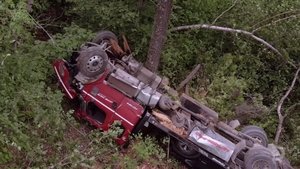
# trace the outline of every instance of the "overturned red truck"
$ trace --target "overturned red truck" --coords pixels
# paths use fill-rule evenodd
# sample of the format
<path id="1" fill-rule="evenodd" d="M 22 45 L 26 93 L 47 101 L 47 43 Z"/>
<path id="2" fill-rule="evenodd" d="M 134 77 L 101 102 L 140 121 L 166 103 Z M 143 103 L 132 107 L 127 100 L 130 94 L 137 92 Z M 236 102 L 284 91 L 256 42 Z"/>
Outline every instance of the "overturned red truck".
<path id="1" fill-rule="evenodd" d="M 277 147 L 268 143 L 268 139 L 264 131 L 260 128 L 256 126 L 247 126 L 240 131 L 234 129 L 239 125 L 238 121 L 232 121 L 228 124 L 220 121 L 216 112 L 202 104 L 185 94 L 178 96 L 177 92 L 168 86 L 167 78 L 161 77 L 147 69 L 139 62 L 135 60 L 125 40 L 124 51 L 118 44 L 118 40 L 115 34 L 109 31 L 103 31 L 98 33 L 92 42 L 88 42 L 82 46 L 78 52 L 74 52 L 71 58 L 67 61 L 63 59 L 54 60 L 53 66 L 61 87 L 68 99 L 73 100 L 78 100 L 80 104 L 73 114 L 78 118 L 85 120 L 97 128 L 104 130 L 108 130 L 115 121 L 120 121 L 123 132 L 117 139 L 118 144 L 125 144 L 128 140 L 130 134 L 136 133 L 144 127 L 151 125 L 162 131 L 171 137 L 171 146 L 174 152 L 188 165 L 193 168 L 201 167 L 199 163 L 205 164 L 212 163 L 221 168 L 244 169 L 285 169 L 292 168 L 289 163 L 281 154 Z"/>

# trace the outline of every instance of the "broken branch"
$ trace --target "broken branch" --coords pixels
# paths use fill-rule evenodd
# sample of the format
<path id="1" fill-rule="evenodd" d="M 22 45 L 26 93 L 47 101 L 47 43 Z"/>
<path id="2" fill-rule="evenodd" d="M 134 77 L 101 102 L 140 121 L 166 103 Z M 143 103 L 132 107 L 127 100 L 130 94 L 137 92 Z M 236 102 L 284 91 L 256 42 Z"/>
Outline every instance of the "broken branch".
<path id="1" fill-rule="evenodd" d="M 199 70 L 201 66 L 200 65 L 199 63 L 190 73 L 186 78 L 186 79 L 183 80 L 179 85 L 176 90 L 177 90 L 177 91 L 181 89 L 194 78 L 196 74 Z"/>
<path id="2" fill-rule="evenodd" d="M 278 144 L 279 138 L 282 130 L 283 122 L 285 118 L 288 115 L 286 114 L 284 115 L 281 110 L 282 108 L 283 103 L 289 95 L 293 88 L 295 84 L 298 77 L 298 76 L 300 69 L 300 65 L 296 72 L 294 76 L 293 80 L 290 86 L 283 97 L 282 97 L 278 103 L 277 110 L 278 118 L 279 120 L 276 133 L 275 138 L 275 143 Z"/>
<path id="3" fill-rule="evenodd" d="M 264 19 L 263 20 L 258 22 L 252 26 L 251 27 L 250 29 L 253 29 L 258 26 L 261 25 L 261 24 L 274 19 L 275 18 L 280 18 L 281 16 L 292 15 L 296 14 L 300 12 L 300 10 L 293 10 L 289 11 L 286 11 L 275 15 L 268 18 Z"/>
<path id="4" fill-rule="evenodd" d="M 257 31 L 261 29 L 275 24 L 279 22 L 281 22 L 285 20 L 289 20 L 290 18 L 290 20 L 295 19 L 299 16 L 300 16 L 300 14 L 296 14 L 294 15 L 293 15 L 279 19 L 265 25 L 263 25 L 253 30 L 251 33 L 255 33 Z"/>
<path id="5" fill-rule="evenodd" d="M 235 29 L 231 28 L 218 26 L 206 24 L 194 24 L 196 25 L 191 25 L 181 26 L 170 29 L 170 32 L 185 30 L 201 29 L 205 29 L 216 30 L 226 32 L 242 34 L 248 36 L 262 44 L 275 53 L 281 57 L 285 59 L 285 58 L 281 52 L 274 47 L 263 39 L 259 37 L 248 31 L 243 30 L 239 29 Z M 291 65 L 292 67 L 297 68 L 297 66 L 293 63 L 291 61 L 287 60 L 287 63 Z"/>

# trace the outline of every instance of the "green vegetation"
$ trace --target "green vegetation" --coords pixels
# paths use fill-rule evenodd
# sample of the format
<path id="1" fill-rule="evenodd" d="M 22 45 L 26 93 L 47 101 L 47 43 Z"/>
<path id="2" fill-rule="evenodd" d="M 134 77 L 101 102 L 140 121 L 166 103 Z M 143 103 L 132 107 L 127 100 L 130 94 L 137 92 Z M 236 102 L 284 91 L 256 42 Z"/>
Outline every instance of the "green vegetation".
<path id="1" fill-rule="evenodd" d="M 155 1 L 149 1 L 139 4 L 133 0 L 124 1 L 118 0 L 102 1 L 94 0 L 86 1 L 78 0 L 34 1 L 32 7 L 33 11 L 29 13 L 27 1 L 17 0 L 1 0 L 0 5 L 0 140 L 0 168 L 20 168 L 26 166 L 34 168 L 87 168 L 100 165 L 110 168 L 122 167 L 127 168 L 135 168 L 150 162 L 147 165 L 165 168 L 171 168 L 177 165 L 166 159 L 166 154 L 155 142 L 152 138 L 145 138 L 137 137 L 136 144 L 130 145 L 129 152 L 122 154 L 110 139 L 116 132 L 101 133 L 97 131 L 87 132 L 84 126 L 73 119 L 70 111 L 65 112 L 62 108 L 62 94 L 55 85 L 56 81 L 50 63 L 56 58 L 67 58 L 73 50 L 93 37 L 96 32 L 104 29 L 113 31 L 117 34 L 125 34 L 136 55 L 137 59 L 144 61 L 146 56 L 155 12 Z M 160 73 L 170 78 L 170 82 L 174 87 L 183 80 L 196 64 L 202 64 L 201 73 L 190 83 L 190 92 L 193 96 L 219 112 L 224 119 L 247 117 L 242 120 L 243 124 L 251 123 L 260 125 L 266 130 L 270 138 L 274 138 L 278 119 L 277 120 L 276 105 L 291 83 L 296 70 L 288 63 L 300 64 L 300 11 L 300 1 L 290 0 L 281 1 L 251 0 L 224 1 L 220 0 L 197 0 L 181 1 L 175 0 L 173 7 L 173 12 L 171 16 L 170 28 L 182 25 L 207 23 L 249 31 L 262 38 L 278 49 L 285 57 L 280 57 L 260 44 L 246 36 L 202 29 L 176 32 L 170 32 L 161 58 Z M 284 129 L 280 139 L 280 145 L 284 145 L 289 159 L 296 165 L 300 165 L 300 108 L 299 104 L 300 90 L 299 79 L 283 106 L 283 112 L 287 114 L 284 124 Z M 222 15 L 220 14 L 233 5 L 233 7 Z M 235 111 L 239 105 L 242 111 Z M 218 20 L 214 21 L 219 16 Z"/>

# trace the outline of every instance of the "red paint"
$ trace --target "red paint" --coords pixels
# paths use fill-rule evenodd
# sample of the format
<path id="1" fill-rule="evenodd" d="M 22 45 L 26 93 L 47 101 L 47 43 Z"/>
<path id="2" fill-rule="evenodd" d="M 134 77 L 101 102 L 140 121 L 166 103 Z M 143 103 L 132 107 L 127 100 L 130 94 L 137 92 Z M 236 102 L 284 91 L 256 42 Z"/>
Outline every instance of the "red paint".
<path id="1" fill-rule="evenodd" d="M 66 64 L 64 60 L 60 59 L 59 60 L 55 60 L 53 64 L 54 69 L 57 76 L 59 80 L 60 84 L 61 87 L 63 91 L 67 98 L 71 99 L 75 98 L 77 94 L 75 90 L 71 87 L 71 81 L 70 74 L 65 64 Z"/>
<path id="2" fill-rule="evenodd" d="M 200 139 L 208 141 L 210 143 L 219 149 L 224 152 L 229 152 L 230 150 L 226 147 L 222 145 L 217 142 L 216 142 L 211 138 L 203 133 L 199 131 L 196 132 L 197 138 L 197 140 L 202 140 Z"/>
<path id="3" fill-rule="evenodd" d="M 74 90 L 70 84 L 70 74 L 63 60 L 56 60 L 53 65 L 55 70 L 59 70 L 59 67 L 64 67 L 64 71 L 63 75 L 58 71 L 57 75 L 59 79 L 63 79 L 60 82 L 63 89 L 65 95 L 71 100 L 71 96 L 74 98 L 80 95 L 85 103 L 92 102 L 107 115 L 103 123 L 99 122 L 90 116 L 89 116 L 87 112 L 81 108 L 79 108 L 75 111 L 74 115 L 78 118 L 87 120 L 90 124 L 104 131 L 108 130 L 111 125 L 116 121 L 120 121 L 122 126 L 124 127 L 124 131 L 121 137 L 116 139 L 118 144 L 124 144 L 127 140 L 133 129 L 140 119 L 144 111 L 144 107 L 130 98 L 129 98 L 122 93 L 108 85 L 105 79 L 110 73 L 106 70 L 99 79 L 94 82 L 84 85 L 80 93 L 76 93 L 75 88 Z"/>

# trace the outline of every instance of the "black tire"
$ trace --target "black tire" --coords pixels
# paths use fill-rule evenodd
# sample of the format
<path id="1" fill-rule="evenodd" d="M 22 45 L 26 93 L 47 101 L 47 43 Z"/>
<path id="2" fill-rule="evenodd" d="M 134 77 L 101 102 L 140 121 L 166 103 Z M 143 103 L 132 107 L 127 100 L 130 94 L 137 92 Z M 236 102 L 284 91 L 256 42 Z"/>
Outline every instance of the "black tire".
<path id="1" fill-rule="evenodd" d="M 95 47 L 90 47 L 80 52 L 80 54 L 77 61 L 77 65 L 79 72 L 88 77 L 92 78 L 96 77 L 102 73 L 103 73 L 107 66 L 108 62 L 108 57 L 105 51 L 104 52 L 101 48 L 94 46 Z"/>
<path id="2" fill-rule="evenodd" d="M 250 149 L 245 155 L 245 169 L 278 169 L 275 159 L 272 156 L 270 152 L 266 148 L 262 147 L 255 147 L 257 148 Z"/>
<path id="3" fill-rule="evenodd" d="M 185 144 L 185 143 L 175 139 L 172 139 L 171 142 L 171 147 L 174 152 L 179 155 L 183 157 L 183 158 L 190 159 L 195 159 L 201 156 L 201 154 L 192 148 L 191 148 Z"/>
<path id="4" fill-rule="evenodd" d="M 266 132 L 261 128 L 257 126 L 253 125 L 250 125 L 245 127 L 240 131 L 243 133 L 251 137 L 259 140 L 263 146 L 267 147 L 268 145 L 268 138 Z"/>
<path id="5" fill-rule="evenodd" d="M 102 41 L 107 41 L 109 44 L 109 40 L 112 39 L 116 41 L 117 43 L 118 41 L 117 37 L 113 32 L 109 31 L 99 31 L 101 32 L 97 33 L 96 37 L 91 41 L 98 44 L 101 44 Z"/>
<path id="6" fill-rule="evenodd" d="M 284 159 L 283 157 L 281 167 L 283 169 L 293 169 L 293 168 L 290 163 L 289 160 L 288 161 L 285 157 Z"/>

